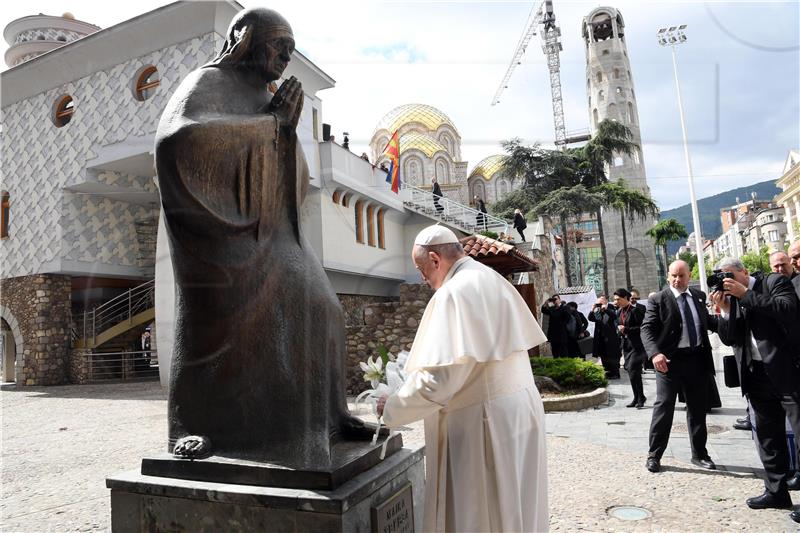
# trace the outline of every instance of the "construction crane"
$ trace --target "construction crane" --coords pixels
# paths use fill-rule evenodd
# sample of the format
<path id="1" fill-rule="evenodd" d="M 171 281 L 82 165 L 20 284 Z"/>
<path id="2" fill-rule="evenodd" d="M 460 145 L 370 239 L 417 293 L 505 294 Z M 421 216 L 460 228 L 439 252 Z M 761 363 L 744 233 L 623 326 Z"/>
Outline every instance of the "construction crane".
<path id="1" fill-rule="evenodd" d="M 569 143 L 583 141 L 589 138 L 589 134 L 581 134 L 568 138 L 566 132 L 564 117 L 560 72 L 560 54 L 562 47 L 560 40 L 561 32 L 556 23 L 552 0 L 543 0 L 537 7 L 535 3 L 529 15 L 525 28 L 516 48 L 514 55 L 505 75 L 496 92 L 492 102 L 492 107 L 500 102 L 500 96 L 507 87 L 516 67 L 521 64 L 522 59 L 533 36 L 539 33 L 542 43 L 542 49 L 547 59 L 550 81 L 556 146 L 562 149 Z"/>

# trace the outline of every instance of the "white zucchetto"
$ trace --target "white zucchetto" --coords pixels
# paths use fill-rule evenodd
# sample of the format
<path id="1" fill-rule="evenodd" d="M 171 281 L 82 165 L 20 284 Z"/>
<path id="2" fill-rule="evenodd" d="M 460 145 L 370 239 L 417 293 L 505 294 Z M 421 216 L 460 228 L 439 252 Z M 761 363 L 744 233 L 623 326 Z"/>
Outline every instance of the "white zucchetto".
<path id="1" fill-rule="evenodd" d="M 436 224 L 425 228 L 418 234 L 414 242 L 415 245 L 422 245 L 426 246 L 443 244 L 458 243 L 459 241 L 457 237 L 453 231 L 443 226 Z"/>

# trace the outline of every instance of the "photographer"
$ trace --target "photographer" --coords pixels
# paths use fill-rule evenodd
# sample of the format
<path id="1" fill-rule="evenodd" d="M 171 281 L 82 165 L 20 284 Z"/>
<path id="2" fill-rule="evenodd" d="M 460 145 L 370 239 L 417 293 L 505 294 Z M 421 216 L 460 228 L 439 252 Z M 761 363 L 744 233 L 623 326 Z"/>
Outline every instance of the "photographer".
<path id="1" fill-rule="evenodd" d="M 616 310 L 613 305 L 609 305 L 605 295 L 601 295 L 593 307 L 587 319 L 595 324 L 593 347 L 593 356 L 600 358 L 608 379 L 620 379 L 619 364 L 621 353 L 620 341 L 617 333 Z"/>
<path id="2" fill-rule="evenodd" d="M 749 400 L 759 454 L 766 473 L 765 492 L 760 496 L 749 498 L 746 502 L 751 509 L 779 508 L 788 510 L 792 505 L 787 483 L 789 479 L 789 458 L 785 432 L 785 420 L 787 416 L 796 433 L 800 428 L 800 410 L 796 401 L 800 386 L 800 371 L 796 365 L 795 359 L 798 342 L 798 299 L 788 278 L 774 273 L 764 276 L 759 273 L 751 276 L 738 259 L 726 258 L 720 262 L 713 280 L 715 284 L 711 299 L 721 310 L 717 329 L 721 341 L 734 349 L 742 392 Z M 800 512 L 794 510 L 790 517 L 800 523 Z"/>
<path id="3" fill-rule="evenodd" d="M 571 316 L 569 309 L 557 294 L 547 300 L 541 310 L 543 314 L 548 316 L 549 320 L 547 332 L 547 338 L 551 345 L 552 354 L 554 358 L 568 357 L 568 342 L 569 338 L 567 330 L 567 325 Z"/>

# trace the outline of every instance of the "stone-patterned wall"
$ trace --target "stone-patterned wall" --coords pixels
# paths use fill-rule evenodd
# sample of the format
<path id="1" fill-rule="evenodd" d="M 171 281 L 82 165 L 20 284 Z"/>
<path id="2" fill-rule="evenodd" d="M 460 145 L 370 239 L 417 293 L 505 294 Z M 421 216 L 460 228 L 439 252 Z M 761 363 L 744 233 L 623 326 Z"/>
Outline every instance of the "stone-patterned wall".
<path id="1" fill-rule="evenodd" d="M 389 303 L 398 299 L 391 297 L 386 297 L 344 294 L 337 294 L 337 295 L 344 310 L 346 326 L 359 326 L 364 324 L 364 319 L 365 309 L 369 306 L 375 304 Z"/>
<path id="2" fill-rule="evenodd" d="M 382 344 L 390 353 L 395 354 L 401 351 L 410 349 L 424 310 L 433 292 L 426 284 L 403 284 L 400 288 L 400 301 L 368 305 L 364 310 L 364 322 L 360 325 L 347 327 L 347 369 L 346 380 L 348 394 L 357 394 L 367 389 L 368 383 L 363 380 L 363 372 L 360 368 L 359 363 L 377 355 L 377 347 Z"/>
<path id="3" fill-rule="evenodd" d="M 69 361 L 68 374 L 69 382 L 73 384 L 84 384 L 89 383 L 89 373 L 88 354 L 92 353 L 90 349 L 72 349 L 69 353 Z"/>
<path id="4" fill-rule="evenodd" d="M 0 242 L 0 261 L 5 278 L 37 274 L 42 266 L 66 255 L 60 227 L 80 227 L 80 219 L 64 216 L 64 188 L 96 178 L 87 174 L 87 163 L 98 157 L 99 150 L 103 147 L 154 134 L 161 114 L 169 98 L 179 83 L 192 71 L 211 59 L 222 37 L 213 32 L 176 44 L 97 72 L 5 107 L 2 111 L 3 142 L 0 146 L 0 157 L 3 162 L 3 188 L 11 194 L 10 237 Z M 146 65 L 156 65 L 161 83 L 152 97 L 142 102 L 135 100 L 131 87 L 137 72 Z M 50 120 L 54 103 L 64 94 L 72 95 L 75 110 L 72 120 L 64 127 L 56 128 Z M 98 180 L 110 184 L 99 175 Z"/>
<path id="5" fill-rule="evenodd" d="M 68 354 L 70 343 L 71 304 L 71 280 L 70 276 L 44 274 L 20 277 L 0 280 L 0 304 L 12 314 L 18 323 L 22 338 L 22 353 L 17 352 L 17 359 L 22 358 L 24 363 L 21 378 L 17 385 L 54 385 L 66 383 L 68 375 Z"/>

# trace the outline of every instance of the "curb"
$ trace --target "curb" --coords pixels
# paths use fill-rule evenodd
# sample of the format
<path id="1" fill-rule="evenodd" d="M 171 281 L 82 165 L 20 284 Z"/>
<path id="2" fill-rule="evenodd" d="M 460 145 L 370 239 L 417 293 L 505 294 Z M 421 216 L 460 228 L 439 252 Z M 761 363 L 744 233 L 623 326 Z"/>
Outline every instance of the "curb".
<path id="1" fill-rule="evenodd" d="M 543 398 L 544 412 L 572 411 L 582 410 L 608 402 L 608 392 L 606 388 L 598 388 L 592 392 L 560 398 Z"/>

